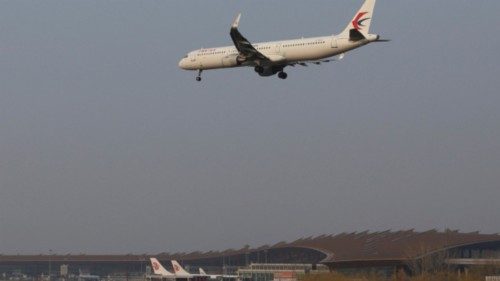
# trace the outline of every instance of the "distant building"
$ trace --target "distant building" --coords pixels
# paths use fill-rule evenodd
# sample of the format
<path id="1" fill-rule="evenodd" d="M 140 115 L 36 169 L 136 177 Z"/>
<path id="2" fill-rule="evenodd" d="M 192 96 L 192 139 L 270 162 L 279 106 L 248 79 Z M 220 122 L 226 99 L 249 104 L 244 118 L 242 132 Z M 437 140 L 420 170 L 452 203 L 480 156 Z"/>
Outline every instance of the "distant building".
<path id="1" fill-rule="evenodd" d="M 167 265 L 171 259 L 176 259 L 196 270 L 200 266 L 213 273 L 234 274 L 239 268 L 255 264 L 277 263 L 282 264 L 309 264 L 315 268 L 322 264 L 332 271 L 347 271 L 378 270 L 389 274 L 397 271 L 408 273 L 423 270 L 430 266 L 450 268 L 460 270 L 482 265 L 500 266 L 500 235 L 496 234 L 462 233 L 450 230 L 442 232 L 435 231 L 417 232 L 408 229 L 408 231 L 359 232 L 304 238 L 289 243 L 281 242 L 271 246 L 265 246 L 255 249 L 248 246 L 238 250 L 228 250 L 221 252 L 163 253 L 151 255 L 52 255 L 0 255 L 0 272 L 13 272 L 17 270 L 32 276 L 37 276 L 48 273 L 49 262 L 54 266 L 68 265 L 68 274 L 78 274 L 78 270 L 83 268 L 96 275 L 103 276 L 113 275 L 130 276 L 144 275 L 149 264 L 149 257 L 154 256 Z M 277 281 L 289 281 L 285 275 L 277 276 Z"/>
<path id="2" fill-rule="evenodd" d="M 237 275 L 239 276 L 239 280 L 244 281 L 295 281 L 299 280 L 300 276 L 310 273 L 315 272 L 329 272 L 329 268 L 323 265 L 319 265 L 315 266 L 311 264 L 290 264 L 252 264 L 247 267 L 242 268 L 237 270 Z"/>

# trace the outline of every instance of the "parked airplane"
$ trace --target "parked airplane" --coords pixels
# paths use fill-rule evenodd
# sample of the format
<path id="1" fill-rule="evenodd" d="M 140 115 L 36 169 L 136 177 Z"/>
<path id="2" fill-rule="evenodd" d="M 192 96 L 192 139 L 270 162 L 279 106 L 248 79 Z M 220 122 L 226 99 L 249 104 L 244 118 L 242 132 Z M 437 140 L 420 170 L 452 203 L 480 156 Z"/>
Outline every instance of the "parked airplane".
<path id="1" fill-rule="evenodd" d="M 80 273 L 78 276 L 78 281 L 99 281 L 101 279 L 100 276 L 97 275 L 85 274 Z"/>
<path id="2" fill-rule="evenodd" d="M 200 277 L 205 279 L 209 278 L 212 280 L 217 279 L 219 280 L 224 279 L 236 280 L 238 277 L 237 275 L 210 275 L 205 272 L 202 268 L 199 268 L 199 274 L 192 274 L 186 271 L 177 261 L 173 260 L 172 259 L 172 264 L 175 274 L 178 278 L 187 278 L 191 279 L 193 278 Z"/>
<path id="3" fill-rule="evenodd" d="M 199 268 L 199 272 L 201 276 L 207 276 L 211 279 L 213 280 L 216 279 L 222 280 L 224 279 L 235 280 L 240 276 L 236 275 L 217 275 L 219 274 L 211 275 L 207 274 L 202 268 Z"/>
<path id="4" fill-rule="evenodd" d="M 287 79 L 287 73 L 283 71 L 285 67 L 298 65 L 307 66 L 307 63 L 319 64 L 342 59 L 347 52 L 373 42 L 385 42 L 389 40 L 380 39 L 379 35 L 369 33 L 371 23 L 376 0 L 366 0 L 359 11 L 355 15 L 343 32 L 337 35 L 270 42 L 251 44 L 238 30 L 241 14 L 238 14 L 231 27 L 230 33 L 234 46 L 220 47 L 196 50 L 188 53 L 179 63 L 179 67 L 186 70 L 198 70 L 197 81 L 201 81 L 201 74 L 203 70 L 248 66 L 252 67 L 261 76 L 271 76 L 277 74 L 280 79 Z M 338 59 L 330 58 L 338 55 Z"/>
<path id="5" fill-rule="evenodd" d="M 150 258 L 154 274 L 157 275 L 161 276 L 162 278 L 175 279 L 176 275 L 166 270 L 156 258 Z"/>

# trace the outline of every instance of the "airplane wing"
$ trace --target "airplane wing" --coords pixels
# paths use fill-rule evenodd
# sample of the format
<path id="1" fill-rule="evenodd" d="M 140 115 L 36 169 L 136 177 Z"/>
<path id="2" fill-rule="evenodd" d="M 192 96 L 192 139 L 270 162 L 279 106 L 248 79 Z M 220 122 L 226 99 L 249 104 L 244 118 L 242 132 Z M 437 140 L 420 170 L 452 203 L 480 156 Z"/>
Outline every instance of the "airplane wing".
<path id="1" fill-rule="evenodd" d="M 319 65 L 322 63 L 324 63 L 338 61 L 342 60 L 345 56 L 344 52 L 336 57 L 328 59 L 321 60 L 315 61 L 302 61 L 289 63 L 288 65 L 294 67 L 295 65 L 308 66 L 307 64 L 309 63 L 312 64 Z"/>
<path id="2" fill-rule="evenodd" d="M 270 59 L 264 55 L 254 48 L 250 42 L 240 33 L 238 29 L 239 23 L 241 16 L 241 12 L 235 19 L 231 27 L 230 35 L 236 48 L 239 52 L 242 57 L 247 61 L 253 61 L 259 65 L 265 63 L 270 62 Z"/>

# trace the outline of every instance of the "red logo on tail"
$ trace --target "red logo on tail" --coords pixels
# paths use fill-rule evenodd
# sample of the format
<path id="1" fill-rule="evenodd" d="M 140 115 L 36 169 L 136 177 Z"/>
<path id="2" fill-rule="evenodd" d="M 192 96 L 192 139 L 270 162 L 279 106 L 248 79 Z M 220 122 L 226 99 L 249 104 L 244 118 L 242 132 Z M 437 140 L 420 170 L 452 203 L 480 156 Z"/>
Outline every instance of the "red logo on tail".
<path id="1" fill-rule="evenodd" d="M 361 30 L 361 27 L 364 27 L 363 22 L 370 19 L 371 18 L 367 18 L 361 19 L 363 16 L 367 14 L 367 12 L 360 12 L 355 18 L 352 22 L 353 27 L 357 30 Z"/>
<path id="2" fill-rule="evenodd" d="M 152 263 L 154 270 L 159 270 L 159 264 L 155 262 L 153 262 L 153 265 Z"/>

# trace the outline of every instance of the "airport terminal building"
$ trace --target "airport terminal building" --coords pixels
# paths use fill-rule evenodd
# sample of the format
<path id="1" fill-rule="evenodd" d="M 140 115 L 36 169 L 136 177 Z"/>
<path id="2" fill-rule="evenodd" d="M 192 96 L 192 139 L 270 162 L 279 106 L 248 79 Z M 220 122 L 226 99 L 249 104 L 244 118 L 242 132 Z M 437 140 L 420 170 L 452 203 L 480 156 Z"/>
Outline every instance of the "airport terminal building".
<path id="1" fill-rule="evenodd" d="M 237 274 L 239 270 L 248 276 L 249 272 L 244 270 L 250 268 L 252 264 L 297 264 L 310 265 L 310 270 L 325 269 L 332 271 L 353 271 L 374 270 L 388 273 L 403 272 L 408 274 L 431 267 L 444 267 L 455 270 L 464 270 L 476 266 L 494 266 L 500 268 L 500 234 L 463 233 L 449 230 L 442 232 L 434 230 L 420 232 L 408 231 L 360 232 L 304 238 L 291 242 L 281 242 L 274 245 L 257 248 L 246 247 L 238 250 L 184 253 L 166 253 L 133 255 L 0 255 L 0 274 L 5 273 L 4 277 L 15 272 L 21 272 L 30 276 L 48 275 L 50 269 L 53 276 L 59 276 L 61 266 L 66 266 L 67 274 L 77 274 L 82 271 L 101 276 L 144 276 L 149 270 L 149 257 L 156 257 L 166 265 L 173 259 L 181 261 L 184 266 L 194 272 L 201 266 L 211 273 Z"/>

